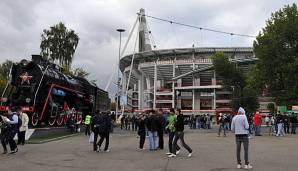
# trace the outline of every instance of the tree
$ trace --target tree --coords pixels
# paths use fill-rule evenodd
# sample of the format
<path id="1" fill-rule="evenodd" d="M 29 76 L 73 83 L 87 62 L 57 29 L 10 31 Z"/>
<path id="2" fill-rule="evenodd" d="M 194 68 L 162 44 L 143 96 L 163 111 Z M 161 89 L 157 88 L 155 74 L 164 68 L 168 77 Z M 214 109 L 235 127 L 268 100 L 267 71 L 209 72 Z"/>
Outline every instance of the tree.
<path id="1" fill-rule="evenodd" d="M 1 64 L 0 65 L 0 78 L 3 79 L 8 79 L 10 70 L 12 66 L 13 62 L 9 60 L 7 60 Z"/>
<path id="2" fill-rule="evenodd" d="M 69 75 L 81 77 L 85 78 L 90 74 L 82 68 L 81 67 L 73 69 L 73 70 L 68 66 L 63 66 L 63 72 L 65 75 Z M 92 80 L 95 82 L 96 82 L 96 80 Z"/>
<path id="3" fill-rule="evenodd" d="M 112 102 L 111 105 L 111 111 L 116 111 L 116 102 Z"/>
<path id="4" fill-rule="evenodd" d="M 229 61 L 229 58 L 222 52 L 217 52 L 219 53 L 215 53 L 212 57 L 212 61 L 217 75 L 221 77 L 223 80 L 224 87 L 229 90 L 233 91 L 231 103 L 230 103 L 233 110 L 237 111 L 239 107 L 244 107 L 247 112 L 251 113 L 256 111 L 259 107 L 257 92 L 256 90 L 248 86 L 246 81 L 247 79 L 247 75 L 244 75 L 242 70 L 233 63 Z"/>
<path id="5" fill-rule="evenodd" d="M 270 103 L 267 105 L 267 109 L 271 111 L 270 112 L 271 114 L 275 113 L 275 104 L 274 103 Z"/>
<path id="6" fill-rule="evenodd" d="M 272 14 L 270 19 L 266 23 L 266 25 L 259 34 L 254 42 L 254 50 L 256 55 L 259 59 L 256 66 L 256 72 L 254 80 L 262 79 L 262 84 L 258 85 L 258 89 L 263 89 L 266 87 L 271 94 L 275 99 L 278 104 L 288 105 L 297 104 L 298 102 L 298 13 L 296 3 L 291 5 L 287 5 L 283 8 Z"/>
<path id="7" fill-rule="evenodd" d="M 78 67 L 80 68 L 75 68 L 73 71 L 73 75 L 80 77 L 86 78 L 89 74 L 89 73 L 82 68 Z"/>
<path id="8" fill-rule="evenodd" d="M 13 62 L 9 60 L 6 60 L 4 63 L 0 64 L 0 96 L 1 96 L 4 90 L 8 80 L 10 69 L 12 66 Z"/>
<path id="9" fill-rule="evenodd" d="M 72 30 L 67 29 L 64 24 L 61 22 L 56 25 L 52 26 L 51 26 L 49 30 L 45 29 L 43 30 L 43 34 L 41 35 L 42 39 L 40 46 L 41 50 L 41 55 L 46 58 L 51 59 L 54 61 L 58 61 L 60 65 L 65 65 L 70 67 L 73 59 L 73 56 L 77 47 L 79 40 L 79 38 L 77 34 Z"/>
<path id="10" fill-rule="evenodd" d="M 245 82 L 243 73 L 240 68 L 236 68 L 235 64 L 234 64 L 230 62 L 228 57 L 222 52 L 216 52 L 212 57 L 213 64 L 215 68 L 217 74 L 223 78 L 223 82 L 224 86 L 228 89 L 231 89 L 231 87 L 238 87 L 242 89 L 244 86 Z"/>

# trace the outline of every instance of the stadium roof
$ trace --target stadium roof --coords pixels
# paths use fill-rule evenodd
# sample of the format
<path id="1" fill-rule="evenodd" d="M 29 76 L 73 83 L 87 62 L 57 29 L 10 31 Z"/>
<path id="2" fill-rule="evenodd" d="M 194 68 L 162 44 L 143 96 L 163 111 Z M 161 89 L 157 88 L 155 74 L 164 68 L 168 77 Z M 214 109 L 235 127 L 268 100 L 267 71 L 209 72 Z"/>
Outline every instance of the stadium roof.
<path id="1" fill-rule="evenodd" d="M 166 57 L 174 58 L 183 55 L 195 53 L 196 54 L 204 54 L 208 53 L 212 54 L 216 52 L 233 53 L 252 53 L 254 48 L 250 47 L 196 47 L 194 48 L 179 48 L 169 49 L 153 50 L 136 53 L 135 54 L 135 63 L 139 63 L 141 61 L 147 62 L 154 61 L 161 58 L 168 58 Z M 129 54 L 131 55 L 124 56 L 120 61 L 120 68 L 122 72 L 124 71 L 125 67 L 130 66 L 133 54 Z"/>

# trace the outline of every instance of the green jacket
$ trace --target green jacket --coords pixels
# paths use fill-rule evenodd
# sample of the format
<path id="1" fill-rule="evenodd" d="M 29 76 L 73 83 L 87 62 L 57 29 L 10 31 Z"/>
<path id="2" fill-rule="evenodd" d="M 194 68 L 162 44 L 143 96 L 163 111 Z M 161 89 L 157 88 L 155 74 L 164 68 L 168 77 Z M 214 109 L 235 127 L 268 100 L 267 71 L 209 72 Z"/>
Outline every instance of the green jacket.
<path id="1" fill-rule="evenodd" d="M 85 123 L 84 121 L 85 125 L 90 125 L 91 121 L 91 116 L 90 115 L 86 115 L 85 119 Z"/>
<path id="2" fill-rule="evenodd" d="M 167 118 L 167 123 L 168 123 L 166 127 L 168 129 L 169 129 L 170 132 L 175 132 L 176 131 L 175 128 L 175 124 L 177 121 L 177 116 L 174 114 L 170 114 Z"/>

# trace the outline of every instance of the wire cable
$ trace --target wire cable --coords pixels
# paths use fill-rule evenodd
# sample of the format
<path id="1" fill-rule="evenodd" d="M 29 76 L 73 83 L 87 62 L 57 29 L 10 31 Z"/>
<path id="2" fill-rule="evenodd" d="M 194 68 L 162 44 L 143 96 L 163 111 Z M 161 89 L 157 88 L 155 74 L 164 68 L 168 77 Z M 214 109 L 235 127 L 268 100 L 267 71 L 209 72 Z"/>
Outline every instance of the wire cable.
<path id="1" fill-rule="evenodd" d="M 202 30 L 218 33 L 223 34 L 229 35 L 233 36 L 233 35 L 242 37 L 255 38 L 257 37 L 255 36 L 246 34 L 242 34 L 229 32 L 218 30 L 208 28 L 200 27 L 188 24 L 186 24 L 178 22 L 165 19 L 161 18 L 148 15 L 145 14 L 144 16 L 154 19 L 166 22 L 170 22 L 169 23 L 183 26 L 197 29 Z"/>

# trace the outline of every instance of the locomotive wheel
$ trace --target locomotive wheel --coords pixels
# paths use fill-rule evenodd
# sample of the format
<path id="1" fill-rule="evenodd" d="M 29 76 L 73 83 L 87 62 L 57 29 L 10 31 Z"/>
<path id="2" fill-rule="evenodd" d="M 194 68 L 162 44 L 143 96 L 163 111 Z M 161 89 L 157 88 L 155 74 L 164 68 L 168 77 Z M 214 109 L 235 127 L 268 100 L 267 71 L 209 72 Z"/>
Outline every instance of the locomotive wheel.
<path id="1" fill-rule="evenodd" d="M 34 125 L 34 127 L 38 125 L 39 119 L 38 113 L 33 113 L 31 117 L 31 123 L 33 127 Z"/>
<path id="2" fill-rule="evenodd" d="M 54 125 L 56 121 L 56 117 L 49 117 L 48 122 L 49 125 L 52 126 Z"/>
<path id="3" fill-rule="evenodd" d="M 56 122 L 58 126 L 60 126 L 64 123 L 64 119 L 65 115 L 64 114 L 60 114 L 62 115 L 57 116 Z"/>

